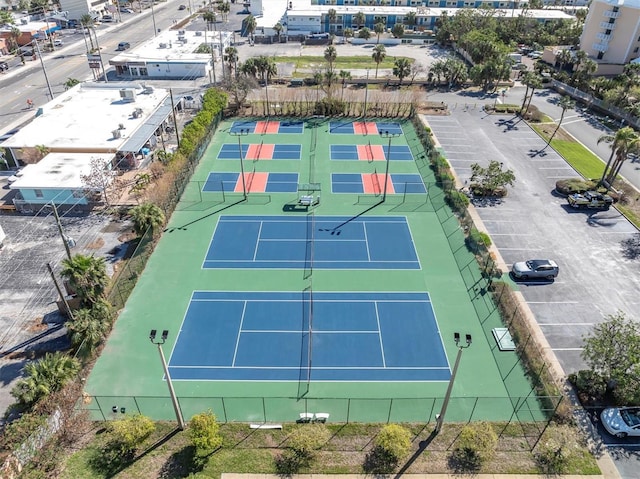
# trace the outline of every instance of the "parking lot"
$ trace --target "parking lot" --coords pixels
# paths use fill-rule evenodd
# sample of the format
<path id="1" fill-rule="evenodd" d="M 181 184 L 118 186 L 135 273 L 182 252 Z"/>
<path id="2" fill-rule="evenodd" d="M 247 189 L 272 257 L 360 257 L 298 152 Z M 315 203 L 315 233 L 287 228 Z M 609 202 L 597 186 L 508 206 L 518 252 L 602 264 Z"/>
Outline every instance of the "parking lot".
<path id="1" fill-rule="evenodd" d="M 619 309 L 634 317 L 640 303 L 637 293 L 640 289 L 640 262 L 625 257 L 623 241 L 637 234 L 637 230 L 615 209 L 606 211 L 576 210 L 568 206 L 565 198 L 553 192 L 557 179 L 578 176 L 552 148 L 544 148 L 545 144 L 527 124 L 513 116 L 488 115 L 479 105 L 461 103 L 451 106 L 451 116 L 428 116 L 427 120 L 455 170 L 463 182 L 471 177 L 470 164 L 477 163 L 486 166 L 490 160 L 497 160 L 515 173 L 516 181 L 508 196 L 497 202 L 481 202 L 476 205 L 478 213 L 507 265 L 531 258 L 552 258 L 559 264 L 560 274 L 554 282 L 540 281 L 520 282 L 519 287 L 565 372 L 570 373 L 584 367 L 580 355 L 583 336 L 591 331 L 592 326 Z"/>

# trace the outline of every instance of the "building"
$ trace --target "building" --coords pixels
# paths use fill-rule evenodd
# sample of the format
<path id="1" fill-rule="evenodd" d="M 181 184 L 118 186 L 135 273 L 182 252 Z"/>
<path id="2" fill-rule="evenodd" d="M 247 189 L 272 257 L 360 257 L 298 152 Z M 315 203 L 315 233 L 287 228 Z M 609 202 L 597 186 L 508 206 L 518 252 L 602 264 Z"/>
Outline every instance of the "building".
<path id="1" fill-rule="evenodd" d="M 167 126 L 172 126 L 172 101 L 168 91 L 129 83 L 82 83 L 68 90 L 40 108 L 34 120 L 1 143 L 0 148 L 5 148 L 8 154 L 20 164 L 27 165 L 21 172 L 19 179 L 11 185 L 11 189 L 19 190 L 19 197 L 13 202 L 20 211 L 31 210 L 36 206 L 54 201 L 64 204 L 81 204 L 87 200 L 79 197 L 78 176 L 88 169 L 93 158 L 100 158 L 106 162 L 110 170 L 122 170 L 135 169 L 148 159 L 160 141 L 160 136 Z M 182 98 L 173 98 L 176 110 L 182 108 Z M 72 178 L 65 165 L 72 165 L 76 171 Z"/>
<path id="2" fill-rule="evenodd" d="M 173 30 L 168 30 L 160 33 L 155 37 L 132 50 L 125 50 L 110 60 L 109 64 L 115 67 L 116 73 L 119 77 L 131 79 L 143 79 L 147 78 L 164 79 L 190 79 L 202 77 L 212 74 L 212 59 L 219 64 L 224 51 L 231 43 L 233 34 L 229 32 Z M 210 49 L 205 49 L 206 44 Z"/>
<path id="3" fill-rule="evenodd" d="M 68 12 L 68 19 L 79 21 L 82 16 L 88 14 L 95 18 L 107 12 L 108 10 L 108 6 L 111 5 L 111 1 L 107 0 L 60 0 L 60 10 Z"/>
<path id="4" fill-rule="evenodd" d="M 436 28 L 436 23 L 442 14 L 455 15 L 463 7 L 476 8 L 476 3 L 480 4 L 488 2 L 462 1 L 446 1 L 436 0 L 421 2 L 417 6 L 410 0 L 382 0 L 374 5 L 368 4 L 358 4 L 359 0 L 332 0 L 331 4 L 314 4 L 309 0 L 274 0 L 270 2 L 268 10 L 263 9 L 263 2 L 254 0 L 251 4 L 251 10 L 256 19 L 257 27 L 255 33 L 257 37 L 272 37 L 277 34 L 273 27 L 279 22 L 283 27 L 283 35 L 297 39 L 309 35 L 325 33 L 340 35 L 348 28 L 354 30 L 364 26 L 372 30 L 377 23 L 384 23 L 387 30 L 399 23 L 413 26 L 418 30 L 432 30 Z M 525 10 L 520 6 L 526 6 L 527 2 L 496 1 L 491 3 L 499 6 L 493 12 L 499 18 L 508 18 L 523 15 L 543 23 L 562 20 L 574 20 L 573 16 L 557 9 Z M 361 11 L 364 15 L 364 22 L 359 23 L 356 17 Z M 336 14 L 334 19 L 329 16 L 329 10 L 334 10 Z"/>
<path id="5" fill-rule="evenodd" d="M 20 35 L 16 40 L 19 46 L 23 46 L 32 44 L 33 40 L 45 40 L 56 31 L 60 30 L 60 26 L 54 22 L 44 21 L 30 21 L 28 17 L 23 17 L 17 20 L 16 25 L 10 25 L 0 26 L 0 38 L 3 38 L 7 44 L 12 44 L 12 31 L 15 27 L 20 31 Z"/>
<path id="6" fill-rule="evenodd" d="M 640 0 L 593 0 L 587 15 L 580 42 L 580 48 L 599 63 L 598 74 L 613 74 L 620 73 L 624 65 L 634 59 L 640 57 Z"/>

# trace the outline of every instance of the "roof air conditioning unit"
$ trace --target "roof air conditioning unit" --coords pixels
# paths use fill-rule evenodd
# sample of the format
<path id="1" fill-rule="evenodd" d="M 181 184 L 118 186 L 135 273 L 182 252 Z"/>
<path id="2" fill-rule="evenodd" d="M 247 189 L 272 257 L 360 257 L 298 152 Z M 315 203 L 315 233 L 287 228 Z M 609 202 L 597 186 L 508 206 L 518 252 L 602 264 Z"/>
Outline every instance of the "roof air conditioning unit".
<path id="1" fill-rule="evenodd" d="M 20 21 L 21 19 L 21 24 L 23 25 L 27 25 L 28 23 L 28 19 L 26 18 L 21 18 Z"/>
<path id="2" fill-rule="evenodd" d="M 167 44 L 165 43 L 160 43 L 159 46 L 160 49 L 164 49 L 167 48 Z"/>
<path id="3" fill-rule="evenodd" d="M 113 139 L 117 139 L 121 138 L 121 131 L 118 129 L 112 131 L 112 137 Z"/>
<path id="4" fill-rule="evenodd" d="M 186 41 L 184 36 L 179 36 L 178 39 L 179 42 L 181 42 L 185 43 Z"/>
<path id="5" fill-rule="evenodd" d="M 135 91 L 132 89 L 119 89 L 120 97 L 121 98 L 126 101 L 135 101 L 136 95 Z"/>
<path id="6" fill-rule="evenodd" d="M 196 31 L 195 34 L 195 36 L 202 36 L 202 31 Z"/>
<path id="7" fill-rule="evenodd" d="M 178 33 L 178 35 L 185 35 L 185 30 L 179 30 Z"/>
<path id="8" fill-rule="evenodd" d="M 123 123 L 119 123 L 118 128 L 118 130 L 122 130 L 126 128 L 125 127 Z"/>
<path id="9" fill-rule="evenodd" d="M 144 93 L 146 94 L 150 94 L 154 92 L 154 88 L 151 86 L 145 86 L 144 89 Z"/>

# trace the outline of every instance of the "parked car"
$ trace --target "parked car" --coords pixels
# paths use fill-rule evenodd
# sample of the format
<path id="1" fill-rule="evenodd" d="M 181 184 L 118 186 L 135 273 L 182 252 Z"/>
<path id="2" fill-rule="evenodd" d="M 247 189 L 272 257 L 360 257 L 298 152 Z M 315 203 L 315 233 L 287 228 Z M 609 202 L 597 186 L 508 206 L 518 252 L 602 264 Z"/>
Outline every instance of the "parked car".
<path id="1" fill-rule="evenodd" d="M 120 8 L 120 12 L 123 13 L 134 13 L 134 11 L 132 9 L 128 8 Z"/>
<path id="2" fill-rule="evenodd" d="M 182 4 L 180 6 L 179 4 L 178 10 L 182 10 L 181 11 L 186 9 L 186 5 Z"/>
<path id="3" fill-rule="evenodd" d="M 118 52 L 119 51 L 122 51 L 126 50 L 130 48 L 130 43 L 126 42 L 120 42 L 117 47 Z"/>
<path id="4" fill-rule="evenodd" d="M 547 259 L 534 259 L 523 262 L 518 262 L 512 265 L 512 273 L 515 278 L 519 279 L 542 278 L 551 280 L 558 276 L 559 268 L 555 261 Z"/>
<path id="5" fill-rule="evenodd" d="M 61 39 L 55 39 L 53 42 L 54 46 L 58 47 L 63 46 L 64 43 L 63 42 Z"/>
<path id="6" fill-rule="evenodd" d="M 114 20 L 113 16 L 109 15 L 104 15 L 101 17 L 101 21 L 107 23 L 113 22 Z"/>
<path id="7" fill-rule="evenodd" d="M 0 63 L 0 72 L 4 72 L 8 70 L 9 68 L 9 64 L 3 61 L 1 62 Z"/>
<path id="8" fill-rule="evenodd" d="M 607 432 L 619 438 L 623 438 L 629 436 L 640 436 L 640 407 L 622 407 L 620 408 L 606 408 L 601 414 L 601 420 L 603 425 Z"/>

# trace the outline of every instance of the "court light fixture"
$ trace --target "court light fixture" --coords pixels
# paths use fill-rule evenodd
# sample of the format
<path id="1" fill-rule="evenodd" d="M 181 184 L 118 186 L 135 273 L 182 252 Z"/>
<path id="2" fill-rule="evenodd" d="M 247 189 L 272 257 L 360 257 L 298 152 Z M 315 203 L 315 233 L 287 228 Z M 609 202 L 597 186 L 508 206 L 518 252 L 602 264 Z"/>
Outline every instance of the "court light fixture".
<path id="1" fill-rule="evenodd" d="M 454 341 L 458 349 L 456 358 L 442 406 L 440 413 L 436 415 L 436 423 L 435 434 L 439 433 L 442 427 L 452 391 L 453 386 L 460 362 L 463 350 L 469 347 L 472 343 L 472 338 L 471 334 L 465 334 L 465 344 L 461 344 L 461 334 L 458 332 L 454 332 Z"/>
<path id="2" fill-rule="evenodd" d="M 180 407 L 179 403 L 177 399 L 170 375 L 167 363 L 161 346 L 166 342 L 169 332 L 168 330 L 163 330 L 160 339 L 156 342 L 157 333 L 157 329 L 152 329 L 149 334 L 149 338 L 152 344 L 157 345 L 161 360 L 165 376 L 167 380 L 169 391 L 179 428 L 184 431 L 185 427 L 185 424 Z"/>
<path id="3" fill-rule="evenodd" d="M 386 130 L 380 132 L 379 135 L 383 138 L 388 138 L 388 144 L 385 173 L 384 186 L 382 201 L 383 203 L 386 199 L 387 189 L 388 183 L 389 167 L 391 156 L 391 142 L 392 138 L 400 137 L 401 133 L 393 133 Z"/>

